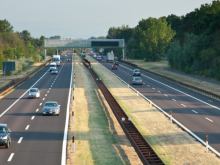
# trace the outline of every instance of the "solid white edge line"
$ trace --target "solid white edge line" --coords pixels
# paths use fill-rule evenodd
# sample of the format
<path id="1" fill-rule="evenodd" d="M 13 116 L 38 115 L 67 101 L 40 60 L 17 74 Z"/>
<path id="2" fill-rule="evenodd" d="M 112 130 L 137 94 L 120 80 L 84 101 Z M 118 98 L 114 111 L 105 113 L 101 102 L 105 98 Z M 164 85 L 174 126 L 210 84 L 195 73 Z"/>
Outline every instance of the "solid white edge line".
<path id="1" fill-rule="evenodd" d="M 11 154 L 8 160 L 6 161 L 11 161 L 14 155 L 14 153 L 11 153 Z"/>
<path id="2" fill-rule="evenodd" d="M 18 142 L 19 143 L 21 143 L 22 139 L 24 138 L 22 137 L 21 136 Z"/>
<path id="3" fill-rule="evenodd" d="M 25 129 L 25 130 L 29 130 L 28 129 L 30 125 L 27 125 Z"/>
<path id="4" fill-rule="evenodd" d="M 71 76 L 70 83 L 69 92 L 69 96 L 67 104 L 66 115 L 66 119 L 63 138 L 62 152 L 61 165 L 66 165 L 66 156 L 67 140 L 67 136 L 68 138 L 67 134 L 68 130 L 69 116 L 69 112 L 70 100 L 71 96 L 70 98 L 71 92 L 72 83 L 73 67 L 73 54 L 72 57 L 72 65 Z"/>
<path id="5" fill-rule="evenodd" d="M 13 104 L 10 104 L 12 105 L 8 107 L 0 116 L 1 117 L 13 106 L 27 93 L 30 89 L 31 88 L 37 84 L 46 74 L 49 70 L 47 71 L 46 72 L 43 76 L 38 79 L 38 81 L 36 81 L 27 91 L 26 89 L 26 93 L 25 91 Z"/>

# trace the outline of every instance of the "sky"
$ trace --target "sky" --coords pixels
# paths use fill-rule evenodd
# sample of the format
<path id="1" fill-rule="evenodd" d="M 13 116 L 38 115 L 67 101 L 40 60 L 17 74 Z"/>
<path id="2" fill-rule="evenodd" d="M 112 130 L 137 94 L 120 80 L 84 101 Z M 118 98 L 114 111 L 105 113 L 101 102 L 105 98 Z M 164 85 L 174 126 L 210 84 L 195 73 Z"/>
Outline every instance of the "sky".
<path id="1" fill-rule="evenodd" d="M 135 27 L 141 19 L 146 19 L 149 17 L 153 17 L 157 18 L 174 14 L 178 16 L 186 15 L 188 13 L 192 11 L 196 8 L 200 8 L 201 4 L 212 3 L 212 0 L 131 0 L 133 1 L 125 0 L 36 0 L 1 0 L 0 5 L 0 20 L 7 19 L 14 28 L 14 31 L 19 31 L 28 30 L 33 38 L 40 38 L 41 34 L 48 38 L 57 35 L 61 36 L 61 39 L 68 37 L 87 39 L 93 36 L 97 37 L 102 36 L 106 36 L 109 28 L 114 26 L 115 27 L 123 25 L 128 25 L 131 27 Z"/>

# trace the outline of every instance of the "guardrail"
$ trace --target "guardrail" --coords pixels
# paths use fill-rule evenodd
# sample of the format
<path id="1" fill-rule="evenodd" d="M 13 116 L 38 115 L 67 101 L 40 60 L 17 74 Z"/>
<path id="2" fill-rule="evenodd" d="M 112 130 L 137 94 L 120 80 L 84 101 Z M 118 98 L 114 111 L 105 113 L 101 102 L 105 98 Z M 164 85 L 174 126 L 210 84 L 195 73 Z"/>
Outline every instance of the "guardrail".
<path id="1" fill-rule="evenodd" d="M 131 66 L 137 68 L 135 69 L 139 69 L 145 72 L 147 72 L 151 74 L 156 76 L 161 77 L 167 80 L 180 85 L 191 89 L 197 92 L 199 92 L 203 94 L 205 94 L 212 97 L 216 99 L 220 99 L 220 95 L 216 94 L 211 92 L 197 87 L 181 82 L 169 77 L 153 72 L 149 70 L 145 69 L 142 68 L 137 66 L 137 65 L 127 62 L 128 61 L 119 60 L 119 62 L 124 63 Z"/>
<path id="2" fill-rule="evenodd" d="M 11 85 L 13 86 L 10 86 L 3 90 L 0 94 L 1 97 L 3 95 L 15 87 L 19 85 L 25 81 L 30 78 L 31 75 L 37 72 L 42 68 L 46 66 L 50 61 L 51 63 L 51 59 L 49 60 L 44 64 L 38 67 L 37 69 L 30 73 L 28 75 L 21 79 L 17 82 L 13 84 Z"/>
<path id="3" fill-rule="evenodd" d="M 83 58 L 83 62 L 84 66 L 86 66 L 92 75 L 103 94 L 110 106 L 118 121 L 125 133 L 134 148 L 137 153 L 143 164 L 149 165 L 151 164 L 160 165 L 164 165 L 163 161 L 162 161 L 150 145 L 138 130 L 133 123 L 120 106 L 115 99 L 101 80 L 92 68 L 89 61 L 88 60 Z"/>

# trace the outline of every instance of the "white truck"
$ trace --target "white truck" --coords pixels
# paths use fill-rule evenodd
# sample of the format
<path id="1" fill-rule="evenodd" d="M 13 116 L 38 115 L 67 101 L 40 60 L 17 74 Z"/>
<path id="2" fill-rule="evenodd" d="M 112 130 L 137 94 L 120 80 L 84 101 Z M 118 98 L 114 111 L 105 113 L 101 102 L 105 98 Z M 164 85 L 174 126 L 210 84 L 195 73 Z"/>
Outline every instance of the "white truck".
<path id="1" fill-rule="evenodd" d="M 51 62 L 53 63 L 50 63 L 50 72 L 52 69 L 56 69 L 57 64 L 55 62 Z"/>
<path id="2" fill-rule="evenodd" d="M 53 55 L 53 59 L 52 57 L 53 62 L 55 62 L 57 66 L 60 66 L 60 55 Z"/>
<path id="3" fill-rule="evenodd" d="M 112 53 L 107 53 L 107 62 L 114 62 L 114 53 L 110 52 Z"/>

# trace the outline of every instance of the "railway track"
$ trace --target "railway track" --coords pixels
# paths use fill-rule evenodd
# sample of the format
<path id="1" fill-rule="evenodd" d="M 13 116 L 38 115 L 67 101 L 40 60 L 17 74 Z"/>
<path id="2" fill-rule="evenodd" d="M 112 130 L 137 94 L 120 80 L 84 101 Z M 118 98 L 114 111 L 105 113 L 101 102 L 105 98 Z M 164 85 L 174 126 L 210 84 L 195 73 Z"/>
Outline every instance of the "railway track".
<path id="1" fill-rule="evenodd" d="M 150 165 L 164 165 L 163 161 L 158 156 L 150 145 L 138 130 L 120 106 L 112 95 L 104 84 L 99 78 L 98 76 L 92 68 L 89 61 L 87 59 L 83 59 L 83 63 L 88 69 L 98 85 L 114 113 L 118 121 L 125 133 L 134 148 L 137 153 L 143 164 Z"/>

